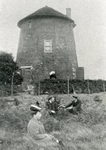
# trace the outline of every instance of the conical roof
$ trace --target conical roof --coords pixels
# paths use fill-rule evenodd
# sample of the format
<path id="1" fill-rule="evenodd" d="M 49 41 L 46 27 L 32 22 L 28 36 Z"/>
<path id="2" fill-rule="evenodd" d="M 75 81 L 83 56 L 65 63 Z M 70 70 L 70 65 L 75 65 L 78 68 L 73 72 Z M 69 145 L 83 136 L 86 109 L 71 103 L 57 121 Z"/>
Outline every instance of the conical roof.
<path id="1" fill-rule="evenodd" d="M 50 7 L 46 6 L 47 7 L 44 7 L 29 15 L 18 22 L 18 24 L 19 28 L 21 24 L 25 21 L 31 19 L 44 18 L 48 18 L 46 17 L 50 18 L 48 17 L 61 18 L 67 20 L 74 23 L 74 21 L 65 15 L 57 11 Z"/>

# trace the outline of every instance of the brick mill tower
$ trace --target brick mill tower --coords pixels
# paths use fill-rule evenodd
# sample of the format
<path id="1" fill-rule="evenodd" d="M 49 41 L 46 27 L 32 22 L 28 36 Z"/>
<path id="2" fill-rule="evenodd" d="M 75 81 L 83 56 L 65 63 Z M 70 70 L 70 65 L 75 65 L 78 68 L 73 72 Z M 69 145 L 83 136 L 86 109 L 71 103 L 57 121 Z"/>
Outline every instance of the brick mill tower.
<path id="1" fill-rule="evenodd" d="M 17 62 L 23 71 L 24 69 L 23 73 L 24 77 L 31 73 L 30 72 L 31 67 L 33 68 L 34 72 L 34 76 L 35 80 L 49 78 L 49 74 L 51 71 L 55 71 L 56 75 L 57 78 L 62 79 L 67 79 L 67 78 L 71 79 L 75 79 L 78 75 L 76 75 L 76 73 L 78 69 L 78 65 L 76 52 L 74 36 L 73 29 L 75 27 L 75 23 L 74 22 L 71 18 L 71 9 L 69 8 L 66 9 L 66 15 L 63 14 L 51 8 L 46 6 L 38 10 L 32 14 L 26 17 L 18 22 L 18 26 L 21 30 L 20 33 L 20 37 L 17 55 Z M 27 70 L 26 72 L 25 74 L 25 70 Z"/>

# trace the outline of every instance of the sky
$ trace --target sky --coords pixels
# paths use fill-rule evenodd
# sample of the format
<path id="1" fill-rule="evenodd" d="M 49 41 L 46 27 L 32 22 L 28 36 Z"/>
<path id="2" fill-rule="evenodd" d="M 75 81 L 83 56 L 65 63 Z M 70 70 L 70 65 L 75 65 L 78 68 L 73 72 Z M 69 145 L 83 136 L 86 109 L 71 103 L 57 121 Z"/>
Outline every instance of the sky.
<path id="1" fill-rule="evenodd" d="M 85 79 L 105 79 L 106 81 L 106 0 L 0 0 L 0 51 L 3 51 L 14 54 L 13 55 L 15 59 L 16 57 L 18 46 L 20 31 L 20 30 L 17 25 L 18 21 L 25 17 L 41 8 L 46 6 L 51 7 L 56 10 L 64 14 L 66 14 L 66 8 L 71 8 L 71 18 L 75 21 L 76 25 L 74 29 L 74 35 L 75 39 L 77 56 L 78 60 L 78 66 L 80 67 L 84 67 L 85 73 Z"/>

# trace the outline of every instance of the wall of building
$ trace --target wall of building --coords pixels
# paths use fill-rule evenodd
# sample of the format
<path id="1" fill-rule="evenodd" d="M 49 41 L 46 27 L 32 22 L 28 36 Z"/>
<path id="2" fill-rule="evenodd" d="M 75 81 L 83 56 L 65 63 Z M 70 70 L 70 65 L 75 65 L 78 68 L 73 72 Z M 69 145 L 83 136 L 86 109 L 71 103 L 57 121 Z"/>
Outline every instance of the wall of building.
<path id="1" fill-rule="evenodd" d="M 56 76 L 61 79 L 65 79 L 69 76 L 70 79 L 74 78 L 73 77 L 73 68 L 75 68 L 74 71 L 76 70 L 78 66 L 75 45 L 73 30 L 73 23 L 70 22 L 66 20 L 57 18 L 45 18 L 39 19 L 41 18 L 38 19 L 28 20 L 24 22 L 21 26 L 21 28 L 19 44 L 17 56 L 17 61 L 19 66 L 28 66 L 32 65 L 35 69 L 35 74 L 36 78 L 40 77 L 41 79 L 48 78 L 49 76 L 49 72 L 53 70 L 56 72 Z M 52 53 L 44 53 L 44 40 L 51 40 L 52 42 Z"/>
<path id="2" fill-rule="evenodd" d="M 84 67 L 78 67 L 76 73 L 76 79 L 81 80 L 85 79 L 84 78 Z"/>

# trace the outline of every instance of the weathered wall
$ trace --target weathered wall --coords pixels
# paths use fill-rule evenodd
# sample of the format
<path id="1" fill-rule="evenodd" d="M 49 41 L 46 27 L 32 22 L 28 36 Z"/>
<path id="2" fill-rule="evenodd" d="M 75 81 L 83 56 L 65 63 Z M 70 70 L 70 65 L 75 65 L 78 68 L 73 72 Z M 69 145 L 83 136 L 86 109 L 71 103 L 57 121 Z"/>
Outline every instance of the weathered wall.
<path id="1" fill-rule="evenodd" d="M 76 71 L 76 79 L 83 80 L 84 78 L 84 67 L 78 67 Z"/>
<path id="2" fill-rule="evenodd" d="M 78 66 L 77 61 L 77 59 L 75 45 L 73 30 L 73 23 L 63 19 L 53 18 L 44 18 L 40 19 L 41 18 L 38 19 L 28 20 L 21 25 L 21 29 L 20 36 L 18 51 L 17 56 L 17 61 L 20 67 L 21 66 L 25 66 L 32 65 L 35 69 L 35 75 L 37 78 L 37 74 L 41 74 L 40 78 L 48 78 L 49 74 L 49 72 L 53 70 L 56 72 L 57 78 L 64 79 L 66 79 L 68 75 L 69 76 L 71 80 L 73 78 L 72 67 L 73 66 L 76 70 Z M 44 40 L 52 40 L 52 53 L 44 53 Z"/>

